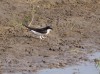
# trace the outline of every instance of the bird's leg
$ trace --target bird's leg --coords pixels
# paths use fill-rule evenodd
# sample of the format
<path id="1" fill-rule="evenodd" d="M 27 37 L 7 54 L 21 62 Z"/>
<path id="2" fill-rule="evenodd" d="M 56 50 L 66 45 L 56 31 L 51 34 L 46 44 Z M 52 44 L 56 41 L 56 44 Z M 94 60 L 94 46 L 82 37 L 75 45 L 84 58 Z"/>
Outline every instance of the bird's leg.
<path id="1" fill-rule="evenodd" d="M 47 38 L 43 36 L 42 36 L 42 38 Z"/>
<path id="2" fill-rule="evenodd" d="M 40 36 L 40 39 L 42 39 L 42 36 Z"/>
<path id="3" fill-rule="evenodd" d="M 39 39 L 47 38 L 43 36 L 43 35 L 39 37 L 41 38 Z"/>

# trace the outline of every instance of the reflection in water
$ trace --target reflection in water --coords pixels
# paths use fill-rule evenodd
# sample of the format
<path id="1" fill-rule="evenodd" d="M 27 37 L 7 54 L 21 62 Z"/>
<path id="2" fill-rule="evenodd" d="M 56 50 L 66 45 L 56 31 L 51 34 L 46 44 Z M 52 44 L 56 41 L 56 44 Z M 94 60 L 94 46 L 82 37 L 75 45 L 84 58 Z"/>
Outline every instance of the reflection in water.
<path id="1" fill-rule="evenodd" d="M 88 62 L 82 63 L 77 66 L 70 67 L 62 69 L 48 69 L 42 70 L 37 74 L 100 74 L 100 66 L 99 67 L 100 64 L 100 52 L 99 52 L 89 55 L 90 62 Z M 95 62 L 94 60 L 95 58 Z M 99 65 L 97 65 L 98 63 Z"/>

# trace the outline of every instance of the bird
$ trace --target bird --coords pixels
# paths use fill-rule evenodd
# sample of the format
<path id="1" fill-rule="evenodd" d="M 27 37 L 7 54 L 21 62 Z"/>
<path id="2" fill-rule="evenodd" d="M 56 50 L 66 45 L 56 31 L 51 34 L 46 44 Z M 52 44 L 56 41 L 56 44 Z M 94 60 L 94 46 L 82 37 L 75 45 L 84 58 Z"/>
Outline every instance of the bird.
<path id="1" fill-rule="evenodd" d="M 29 31 L 30 31 L 36 35 L 38 35 L 40 39 L 46 38 L 44 36 L 49 34 L 52 29 L 53 31 L 53 28 L 49 26 L 48 26 L 41 28 L 33 28 L 26 25 L 24 25 L 25 27 L 29 29 Z"/>

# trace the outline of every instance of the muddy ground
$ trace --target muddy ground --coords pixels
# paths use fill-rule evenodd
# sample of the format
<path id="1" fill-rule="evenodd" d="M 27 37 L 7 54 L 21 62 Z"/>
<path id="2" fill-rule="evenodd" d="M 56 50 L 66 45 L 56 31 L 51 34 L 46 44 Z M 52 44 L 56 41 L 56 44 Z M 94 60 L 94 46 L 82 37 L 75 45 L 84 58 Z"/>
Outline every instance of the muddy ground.
<path id="1" fill-rule="evenodd" d="M 85 61 L 88 61 L 87 54 L 98 51 L 100 51 L 100 1 L 98 0 L 0 0 L 0 74 L 7 73 L 13 73 L 27 71 L 36 71 L 40 69 L 51 68 L 56 68 L 73 65 L 82 60 Z M 44 27 L 48 25 L 52 26 L 53 30 L 45 39 L 41 40 L 36 36 L 27 30 L 22 24 L 26 24 L 32 27 Z"/>

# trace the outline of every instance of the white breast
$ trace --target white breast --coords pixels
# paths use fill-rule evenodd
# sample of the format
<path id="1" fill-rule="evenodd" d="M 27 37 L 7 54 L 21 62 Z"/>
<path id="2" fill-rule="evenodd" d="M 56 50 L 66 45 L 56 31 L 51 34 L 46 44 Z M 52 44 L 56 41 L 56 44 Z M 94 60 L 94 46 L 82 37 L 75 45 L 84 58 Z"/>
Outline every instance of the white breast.
<path id="1" fill-rule="evenodd" d="M 48 29 L 46 35 L 50 33 L 51 29 Z"/>
<path id="2" fill-rule="evenodd" d="M 42 34 L 33 30 L 31 30 L 31 32 L 37 35 L 41 35 Z"/>

